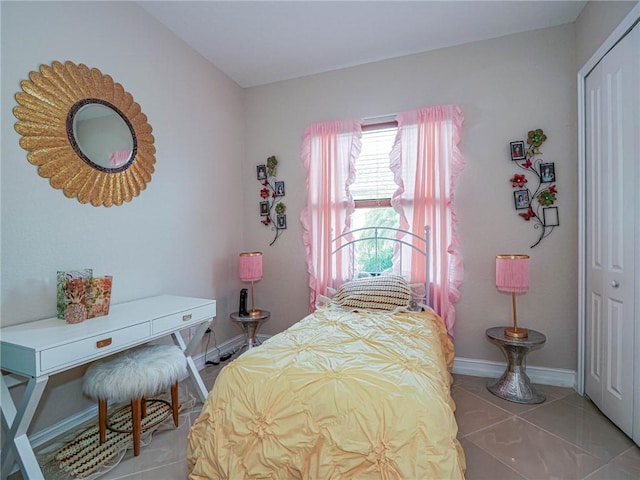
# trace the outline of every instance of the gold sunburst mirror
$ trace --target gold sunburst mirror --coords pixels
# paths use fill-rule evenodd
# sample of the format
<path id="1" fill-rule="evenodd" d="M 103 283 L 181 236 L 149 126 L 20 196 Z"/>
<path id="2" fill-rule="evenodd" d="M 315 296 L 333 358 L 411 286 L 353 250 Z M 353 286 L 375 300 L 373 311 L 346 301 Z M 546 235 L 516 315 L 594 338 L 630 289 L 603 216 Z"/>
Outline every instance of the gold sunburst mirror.
<path id="1" fill-rule="evenodd" d="M 14 128 L 21 135 L 20 146 L 28 152 L 27 158 L 30 163 L 37 166 L 39 175 L 49 179 L 52 188 L 61 189 L 68 198 L 76 198 L 82 203 L 108 207 L 130 201 L 145 189 L 154 171 L 155 157 L 154 137 L 146 116 L 130 94 L 108 75 L 104 75 L 98 69 L 68 62 L 53 62 L 51 66 L 41 64 L 39 72 L 29 72 L 29 79 L 21 82 L 22 91 L 16 94 L 17 106 L 12 110 L 17 120 Z"/>

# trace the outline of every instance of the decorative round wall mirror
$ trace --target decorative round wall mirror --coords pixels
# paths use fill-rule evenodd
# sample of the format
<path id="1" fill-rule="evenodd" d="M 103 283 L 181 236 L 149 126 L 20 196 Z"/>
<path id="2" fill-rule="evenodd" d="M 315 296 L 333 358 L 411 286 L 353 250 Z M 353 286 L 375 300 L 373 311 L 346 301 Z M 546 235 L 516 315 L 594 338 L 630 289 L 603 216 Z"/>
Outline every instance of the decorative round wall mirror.
<path id="1" fill-rule="evenodd" d="M 104 75 L 97 69 L 67 61 L 63 64 L 54 61 L 51 66 L 41 65 L 39 72 L 30 72 L 29 79 L 21 82 L 22 91 L 16 94 L 17 106 L 12 110 L 17 120 L 14 128 L 21 135 L 20 146 L 28 151 L 27 160 L 37 166 L 39 175 L 50 180 L 52 187 L 62 190 L 67 197 L 76 198 L 82 203 L 108 207 L 130 201 L 145 189 L 154 171 L 155 151 L 152 129 L 140 107 L 126 91 L 108 75 Z"/>

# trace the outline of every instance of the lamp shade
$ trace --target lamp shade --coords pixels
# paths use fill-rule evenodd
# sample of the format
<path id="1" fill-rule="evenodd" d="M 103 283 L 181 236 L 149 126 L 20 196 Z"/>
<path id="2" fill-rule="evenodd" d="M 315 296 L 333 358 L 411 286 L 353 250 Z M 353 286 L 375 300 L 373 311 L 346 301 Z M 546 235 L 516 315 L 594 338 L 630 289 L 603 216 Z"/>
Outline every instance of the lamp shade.
<path id="1" fill-rule="evenodd" d="M 262 277 L 263 271 L 262 252 L 248 252 L 244 253 L 241 253 L 239 259 L 239 276 L 241 281 L 248 282 L 259 281 Z"/>
<path id="2" fill-rule="evenodd" d="M 520 254 L 505 254 L 496 256 L 496 285 L 498 290 L 502 292 L 523 293 L 527 291 L 529 286 L 529 256 Z"/>

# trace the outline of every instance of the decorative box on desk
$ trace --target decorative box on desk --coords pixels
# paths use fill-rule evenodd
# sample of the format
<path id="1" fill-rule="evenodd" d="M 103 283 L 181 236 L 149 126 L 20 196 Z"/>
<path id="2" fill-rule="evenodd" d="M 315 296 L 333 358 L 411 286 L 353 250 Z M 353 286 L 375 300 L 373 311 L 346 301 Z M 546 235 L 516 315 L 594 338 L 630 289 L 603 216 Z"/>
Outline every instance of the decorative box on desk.
<path id="1" fill-rule="evenodd" d="M 162 295 L 111 306 L 109 315 L 92 318 L 80 323 L 70 324 L 56 317 L 7 327 L 0 329 L 0 355 L 2 372 L 2 404 L 3 426 L 8 425 L 7 440 L 3 446 L 1 461 L 3 479 L 11 470 L 16 453 L 21 468 L 28 478 L 43 478 L 27 436 L 27 430 L 40 400 L 49 376 L 159 338 L 171 335 L 174 341 L 185 353 L 189 372 L 201 400 L 205 402 L 208 392 L 191 357 L 192 352 L 216 313 L 216 300 L 166 295 Z M 16 407 L 11 401 L 6 371 L 28 378 L 24 396 Z M 198 326 L 196 333 L 187 346 L 179 333 L 182 329 Z"/>

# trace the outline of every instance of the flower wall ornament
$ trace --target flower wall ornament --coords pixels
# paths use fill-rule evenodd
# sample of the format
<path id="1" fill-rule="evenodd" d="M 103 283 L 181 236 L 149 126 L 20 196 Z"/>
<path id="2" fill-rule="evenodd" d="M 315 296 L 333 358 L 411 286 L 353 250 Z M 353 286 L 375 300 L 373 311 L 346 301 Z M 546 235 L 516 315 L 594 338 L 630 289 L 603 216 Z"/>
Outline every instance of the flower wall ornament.
<path id="1" fill-rule="evenodd" d="M 525 149 L 524 141 L 516 141 L 510 143 L 512 161 L 516 161 L 518 166 L 532 176 L 532 184 L 525 174 L 514 174 L 510 180 L 512 187 L 518 189 L 513 192 L 516 210 L 527 210 L 518 214 L 523 220 L 534 222 L 534 228 L 539 230 L 540 234 L 536 242 L 530 248 L 536 247 L 544 238 L 550 235 L 554 228 L 559 225 L 558 209 L 555 205 L 558 193 L 555 175 L 555 163 L 542 163 L 540 147 L 548 139 L 542 128 L 528 131 Z M 533 182 L 537 185 L 533 191 Z"/>
<path id="2" fill-rule="evenodd" d="M 542 129 L 537 129 L 528 132 L 528 136 L 527 143 L 533 147 L 533 153 L 539 153 L 538 148 L 545 142 L 547 138 Z"/>
<path id="3" fill-rule="evenodd" d="M 260 209 L 261 223 L 274 231 L 274 237 L 269 246 L 273 245 L 285 228 L 286 230 L 286 205 L 278 200 L 285 195 L 285 186 L 283 181 L 277 181 L 277 169 L 278 161 L 275 156 L 269 156 L 265 164 L 257 165 L 257 179 L 260 183 L 262 187 L 259 193 L 262 200 L 259 205 Z M 272 215 L 274 209 L 276 216 L 275 223 Z"/>
<path id="4" fill-rule="evenodd" d="M 514 187 L 518 187 L 522 188 L 528 181 L 525 175 L 521 174 L 515 174 L 510 181 L 512 182 L 512 186 Z"/>

